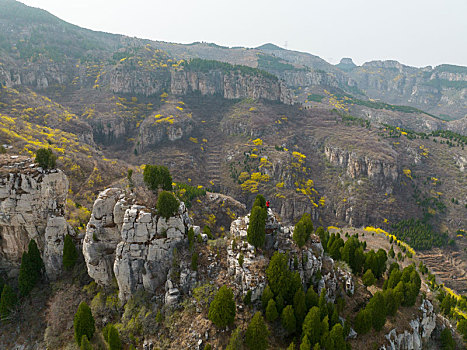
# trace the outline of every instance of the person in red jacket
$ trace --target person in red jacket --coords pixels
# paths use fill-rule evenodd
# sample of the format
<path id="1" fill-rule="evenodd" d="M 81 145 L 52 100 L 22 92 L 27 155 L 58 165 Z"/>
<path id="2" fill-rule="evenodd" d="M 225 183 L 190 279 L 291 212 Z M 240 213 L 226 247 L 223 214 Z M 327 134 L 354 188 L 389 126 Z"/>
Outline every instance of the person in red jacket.
<path id="1" fill-rule="evenodd" d="M 268 201 L 270 200 L 266 201 L 266 206 L 268 210 L 270 206 L 270 201 Z"/>

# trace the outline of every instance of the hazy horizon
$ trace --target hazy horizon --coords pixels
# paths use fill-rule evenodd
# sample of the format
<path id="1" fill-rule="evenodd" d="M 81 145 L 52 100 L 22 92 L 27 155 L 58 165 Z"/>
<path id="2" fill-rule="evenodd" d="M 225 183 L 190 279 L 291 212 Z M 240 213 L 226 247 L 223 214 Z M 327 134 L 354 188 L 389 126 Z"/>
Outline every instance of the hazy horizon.
<path id="1" fill-rule="evenodd" d="M 375 60 L 396 60 L 406 65 L 420 67 L 448 64 L 467 66 L 467 22 L 465 18 L 467 11 L 467 2 L 462 0 L 447 0 L 441 3 L 433 0 L 396 1 L 389 3 L 362 0 L 321 2 L 298 0 L 293 7 L 282 3 L 267 2 L 262 0 L 254 2 L 242 0 L 235 3 L 221 3 L 210 0 L 201 0 L 196 3 L 183 1 L 164 3 L 157 1 L 149 3 L 139 0 L 129 3 L 123 0 L 80 1 L 71 3 L 55 0 L 23 0 L 22 2 L 30 6 L 41 8 L 66 21 L 85 28 L 147 39 L 177 43 L 209 42 L 224 46 L 256 47 L 266 43 L 271 43 L 292 50 L 307 52 L 320 57 L 333 64 L 338 63 L 342 57 L 349 57 L 358 65 Z"/>

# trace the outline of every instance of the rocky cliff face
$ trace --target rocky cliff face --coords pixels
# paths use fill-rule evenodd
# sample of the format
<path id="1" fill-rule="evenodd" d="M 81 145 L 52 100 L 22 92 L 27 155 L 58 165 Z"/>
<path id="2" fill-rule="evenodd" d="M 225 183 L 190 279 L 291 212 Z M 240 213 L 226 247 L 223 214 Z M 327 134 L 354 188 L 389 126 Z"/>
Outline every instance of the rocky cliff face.
<path id="1" fill-rule="evenodd" d="M 435 114 L 445 114 L 452 117 L 461 118 L 465 116 L 467 112 L 466 102 L 467 92 L 467 74 L 464 67 L 460 67 L 444 65 L 433 68 L 431 67 L 418 68 L 406 66 L 396 61 L 372 61 L 354 69 L 348 73 L 357 83 L 359 88 L 365 90 L 369 97 L 383 100 L 389 103 L 403 105 L 410 105 Z"/>
<path id="2" fill-rule="evenodd" d="M 354 283 L 351 274 L 336 268 L 332 259 L 324 255 L 324 250 L 317 236 L 312 235 L 310 242 L 300 250 L 292 240 L 294 227 L 283 226 L 276 218 L 274 212 L 269 208 L 266 224 L 266 236 L 265 249 L 274 249 L 287 255 L 290 269 L 295 270 L 299 273 L 303 285 L 308 285 L 314 276 L 319 272 L 322 276 L 318 283 L 318 293 L 325 287 L 327 299 L 334 301 L 341 289 L 348 293 L 353 294 L 354 290 Z M 266 277 L 264 272 L 269 263 L 268 259 L 262 255 L 256 254 L 254 247 L 245 242 L 249 223 L 249 215 L 233 220 L 230 229 L 232 239 L 227 246 L 227 259 L 228 273 L 234 280 L 236 284 L 236 291 L 244 295 L 250 290 L 252 303 L 259 300 L 266 285 Z M 294 256 L 298 258 L 298 266 L 294 268 Z M 244 258 L 242 265 L 238 262 L 241 254 Z"/>
<path id="3" fill-rule="evenodd" d="M 105 286 L 111 285 L 114 275 L 118 284 L 120 300 L 126 300 L 139 289 L 151 293 L 155 293 L 156 289 L 164 285 L 167 279 L 167 274 L 171 266 L 174 249 L 184 242 L 190 221 L 185 206 L 181 202 L 178 214 L 167 220 L 155 214 L 146 207 L 134 204 L 135 200 L 131 197 L 126 197 L 124 192 L 119 189 L 112 188 L 101 192 L 94 204 L 91 218 L 88 224 L 83 244 L 83 251 L 89 274 L 98 284 Z"/>
<path id="4" fill-rule="evenodd" d="M 366 176 L 375 183 L 378 187 L 391 191 L 392 186 L 399 180 L 399 173 L 396 159 L 378 159 L 343 150 L 337 147 L 326 145 L 324 148 L 325 155 L 331 164 L 342 167 L 346 170 L 346 174 L 352 178 L 357 178 L 361 176 Z"/>
<path id="5" fill-rule="evenodd" d="M 398 334 L 394 328 L 392 331 L 385 336 L 388 342 L 388 346 L 383 345 L 379 350 L 421 350 L 426 348 L 427 343 L 436 327 L 437 327 L 437 315 L 433 310 L 433 306 L 430 301 L 425 299 L 420 307 L 421 316 L 410 321 L 410 325 L 412 329 L 412 332 L 406 331 Z"/>
<path id="6" fill-rule="evenodd" d="M 30 159 L 23 157 L 8 159 L 4 156 L 0 173 L 0 261 L 2 266 L 9 267 L 12 274 L 17 273 L 22 254 L 26 250 L 30 240 L 34 239 L 40 249 L 45 266 L 47 275 L 50 279 L 55 279 L 60 274 L 62 267 L 62 257 L 64 234 L 75 234 L 64 218 L 64 210 L 69 184 L 67 178 L 63 172 L 59 170 L 44 171 L 37 167 Z"/>
<path id="7" fill-rule="evenodd" d="M 246 75 L 235 72 L 224 73 L 224 72 L 214 70 L 206 73 L 199 72 L 171 71 L 171 92 L 174 94 L 183 95 L 192 92 L 199 92 L 203 95 L 211 95 L 218 94 L 227 99 L 239 99 L 243 98 L 264 99 L 282 102 L 288 104 L 292 103 L 290 92 L 280 81 L 264 77 L 260 75 Z"/>

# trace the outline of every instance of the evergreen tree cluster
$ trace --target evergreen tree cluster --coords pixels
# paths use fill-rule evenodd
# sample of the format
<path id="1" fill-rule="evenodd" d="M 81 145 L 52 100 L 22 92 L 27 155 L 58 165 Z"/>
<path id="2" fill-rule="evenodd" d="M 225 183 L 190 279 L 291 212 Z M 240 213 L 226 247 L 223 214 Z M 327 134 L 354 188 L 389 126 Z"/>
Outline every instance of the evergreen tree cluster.
<path id="1" fill-rule="evenodd" d="M 153 165 L 146 164 L 143 173 L 143 180 L 147 187 L 151 190 L 156 191 L 160 188 L 166 191 L 172 191 L 172 178 L 169 171 L 167 167 L 163 166 Z"/>
<path id="2" fill-rule="evenodd" d="M 279 319 L 282 326 L 288 335 L 294 335 L 302 339 L 299 349 L 310 349 L 316 347 L 330 349 L 347 349 L 345 338 L 348 332 L 344 332 L 344 327 L 340 324 L 338 308 L 335 304 L 326 301 L 325 288 L 319 296 L 311 285 L 306 290 L 302 284 L 298 271 L 290 271 L 287 255 L 275 251 L 271 259 L 266 272 L 268 283 L 263 292 L 261 302 L 267 322 L 274 322 Z"/>
<path id="3" fill-rule="evenodd" d="M 376 279 L 380 279 L 386 271 L 386 263 L 388 258 L 385 249 L 379 249 L 376 253 L 373 249 L 365 253 L 366 246 L 366 242 L 359 241 L 358 234 L 351 236 L 344 242 L 339 233 L 331 235 L 321 227 L 319 227 L 316 232 L 320 237 L 324 250 L 335 260 L 342 260 L 349 264 L 354 274 L 366 273 L 369 269 Z"/>
<path id="4" fill-rule="evenodd" d="M 426 250 L 435 247 L 443 246 L 447 244 L 448 238 L 446 234 L 442 234 L 435 232 L 431 226 L 427 223 L 419 220 L 410 219 L 408 220 L 404 220 L 392 225 L 392 233 L 401 240 L 407 243 L 416 250 Z"/>
<path id="5" fill-rule="evenodd" d="M 313 224 L 311 218 L 311 216 L 307 213 L 305 213 L 297 223 L 294 228 L 293 237 L 294 242 L 298 245 L 297 246 L 301 248 L 305 245 L 313 231 Z"/>
<path id="6" fill-rule="evenodd" d="M 354 321 L 355 329 L 359 334 L 365 334 L 372 328 L 379 332 L 382 329 L 386 321 L 386 316 L 394 316 L 400 306 L 414 306 L 421 287 L 421 279 L 413 264 L 400 271 L 399 264 L 395 263 L 391 265 L 389 277 L 383 284 L 383 291 L 375 293 L 366 306 L 358 312 Z"/>

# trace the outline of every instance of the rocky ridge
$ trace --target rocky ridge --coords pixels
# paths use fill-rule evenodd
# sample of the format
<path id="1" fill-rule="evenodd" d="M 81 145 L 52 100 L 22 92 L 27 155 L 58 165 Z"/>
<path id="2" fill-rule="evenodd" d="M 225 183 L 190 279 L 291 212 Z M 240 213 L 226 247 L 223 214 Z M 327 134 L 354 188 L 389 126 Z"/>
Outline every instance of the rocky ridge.
<path id="1" fill-rule="evenodd" d="M 53 170 L 47 171 L 40 168 L 29 158 L 22 156 L 6 156 L 1 156 L 0 185 L 0 257 L 2 267 L 8 266 L 10 275 L 17 275 L 20 264 L 22 254 L 26 250 L 30 240 L 34 239 L 39 247 L 45 266 L 48 279 L 56 279 L 62 270 L 62 256 L 64 236 L 68 233 L 74 235 L 73 229 L 67 224 L 64 211 L 69 185 L 66 175 L 60 170 Z"/>
<path id="2" fill-rule="evenodd" d="M 83 244 L 83 251 L 89 275 L 99 284 L 103 286 L 111 286 L 114 275 L 119 288 L 119 296 L 121 300 L 126 300 L 140 289 L 153 294 L 166 283 L 167 275 L 172 264 L 174 249 L 180 246 L 185 240 L 190 221 L 185 205 L 181 202 L 178 214 L 168 219 L 162 218 L 146 207 L 135 204 L 135 198 L 125 196 L 124 191 L 114 188 L 110 188 L 100 193 L 94 204 L 91 218 L 88 224 Z"/>

